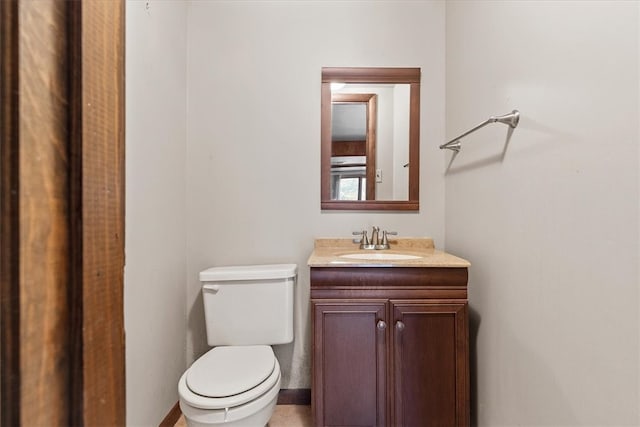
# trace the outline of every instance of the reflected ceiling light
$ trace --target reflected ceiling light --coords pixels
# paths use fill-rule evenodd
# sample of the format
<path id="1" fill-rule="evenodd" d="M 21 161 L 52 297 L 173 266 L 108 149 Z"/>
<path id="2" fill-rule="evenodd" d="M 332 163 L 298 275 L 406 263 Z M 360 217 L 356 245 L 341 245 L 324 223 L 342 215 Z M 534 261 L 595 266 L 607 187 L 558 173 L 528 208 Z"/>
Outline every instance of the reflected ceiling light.
<path id="1" fill-rule="evenodd" d="M 346 84 L 347 83 L 333 82 L 331 84 L 331 91 L 334 92 L 335 92 L 343 88 Z"/>

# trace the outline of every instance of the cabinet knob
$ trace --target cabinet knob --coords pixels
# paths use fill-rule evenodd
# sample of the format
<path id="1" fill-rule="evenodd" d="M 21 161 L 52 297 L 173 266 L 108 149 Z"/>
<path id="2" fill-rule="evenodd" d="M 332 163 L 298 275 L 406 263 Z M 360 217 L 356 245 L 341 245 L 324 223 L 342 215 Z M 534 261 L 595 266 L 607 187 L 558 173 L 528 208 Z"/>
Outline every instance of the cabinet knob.
<path id="1" fill-rule="evenodd" d="M 386 329 L 387 325 L 385 321 L 381 320 L 380 319 L 377 323 L 377 327 L 379 330 L 383 330 Z"/>
<path id="2" fill-rule="evenodd" d="M 405 325 L 402 321 L 398 320 L 396 323 L 396 328 L 398 331 L 402 331 L 405 327 Z"/>

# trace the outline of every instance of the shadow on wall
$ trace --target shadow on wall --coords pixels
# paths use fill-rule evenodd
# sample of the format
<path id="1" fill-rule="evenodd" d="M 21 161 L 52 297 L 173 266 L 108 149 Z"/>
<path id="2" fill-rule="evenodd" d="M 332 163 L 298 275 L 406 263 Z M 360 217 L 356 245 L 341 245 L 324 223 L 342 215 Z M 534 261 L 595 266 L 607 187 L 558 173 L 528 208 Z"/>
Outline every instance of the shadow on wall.
<path id="1" fill-rule="evenodd" d="M 469 370 L 470 376 L 470 420 L 471 426 L 478 426 L 478 394 L 477 359 L 477 341 L 478 333 L 481 321 L 481 316 L 470 304 L 468 308 L 469 320 L 469 362 L 470 366 Z"/>
<path id="2" fill-rule="evenodd" d="M 187 345 L 191 344 L 191 349 L 187 351 L 187 364 L 190 365 L 209 349 L 206 339 L 206 331 L 204 313 L 204 306 L 202 292 L 198 292 L 198 295 L 189 311 L 188 318 L 188 330 L 189 338 L 187 341 Z"/>
<path id="3" fill-rule="evenodd" d="M 471 426 L 487 425 L 504 426 L 573 426 L 581 424 L 564 394 L 552 367 L 541 358 L 536 356 L 535 351 L 522 345 L 527 340 L 526 336 L 517 337 L 511 333 L 508 324 L 500 330 L 505 334 L 490 341 L 496 344 L 494 348 L 479 354 L 478 349 L 478 339 L 482 317 L 478 311 L 469 306 L 470 374 L 471 411 L 470 418 Z M 499 377 L 490 379 L 491 383 L 498 388 L 497 400 L 486 401 L 479 394 L 484 389 L 479 374 L 482 369 L 484 376 L 494 375 Z M 489 352 L 492 356 L 491 360 L 483 360 Z M 488 341 L 485 336 L 484 343 Z"/>
<path id="4" fill-rule="evenodd" d="M 495 163 L 498 163 L 504 161 L 514 129 L 512 128 L 508 128 L 504 145 L 501 154 L 496 155 L 481 159 L 452 169 L 453 162 L 459 153 L 460 152 L 454 151 L 451 157 L 445 172 L 448 175 L 475 169 Z"/>
<path id="5" fill-rule="evenodd" d="M 460 153 L 454 151 L 451 156 L 445 171 L 446 176 L 477 169 L 485 167 L 496 163 L 500 163 L 505 161 L 512 137 L 515 131 L 523 135 L 516 137 L 516 146 L 517 152 L 521 154 L 525 151 L 532 151 L 539 152 L 542 150 L 553 150 L 557 148 L 558 144 L 581 144 L 581 137 L 578 132 L 567 132 L 565 129 L 549 126 L 533 118 L 529 117 L 521 118 L 520 123 L 517 129 L 511 128 L 507 129 L 505 139 L 501 153 L 465 163 L 455 167 L 453 165 L 456 157 L 464 151 L 464 141 Z M 482 141 L 467 141 L 471 144 L 477 143 L 482 144 Z M 461 157 L 457 162 L 463 161 Z"/>

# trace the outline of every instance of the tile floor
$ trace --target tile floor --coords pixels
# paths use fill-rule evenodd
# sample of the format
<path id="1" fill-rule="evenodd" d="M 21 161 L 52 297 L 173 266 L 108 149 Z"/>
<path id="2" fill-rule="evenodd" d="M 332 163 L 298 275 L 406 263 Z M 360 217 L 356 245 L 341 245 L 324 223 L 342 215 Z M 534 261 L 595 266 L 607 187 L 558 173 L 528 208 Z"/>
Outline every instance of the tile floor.
<path id="1" fill-rule="evenodd" d="M 267 427 L 312 427 L 311 414 L 311 410 L 310 406 L 300 405 L 277 405 L 273 415 Z M 186 422 L 182 416 L 175 425 L 175 427 L 186 427 Z"/>

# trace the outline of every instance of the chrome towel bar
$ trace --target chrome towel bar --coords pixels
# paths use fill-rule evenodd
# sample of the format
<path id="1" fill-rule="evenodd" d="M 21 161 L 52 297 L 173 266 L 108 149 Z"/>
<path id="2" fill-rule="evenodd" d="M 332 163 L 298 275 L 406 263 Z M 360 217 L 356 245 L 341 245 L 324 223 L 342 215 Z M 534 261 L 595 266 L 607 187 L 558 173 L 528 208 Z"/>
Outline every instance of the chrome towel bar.
<path id="1" fill-rule="evenodd" d="M 488 119 L 468 131 L 453 139 L 446 143 L 439 146 L 440 149 L 448 149 L 456 152 L 456 153 L 460 151 L 461 145 L 460 139 L 491 123 L 497 122 L 509 125 L 512 128 L 516 128 L 519 122 L 520 114 L 518 110 L 513 110 L 512 112 L 501 116 L 492 116 Z"/>

